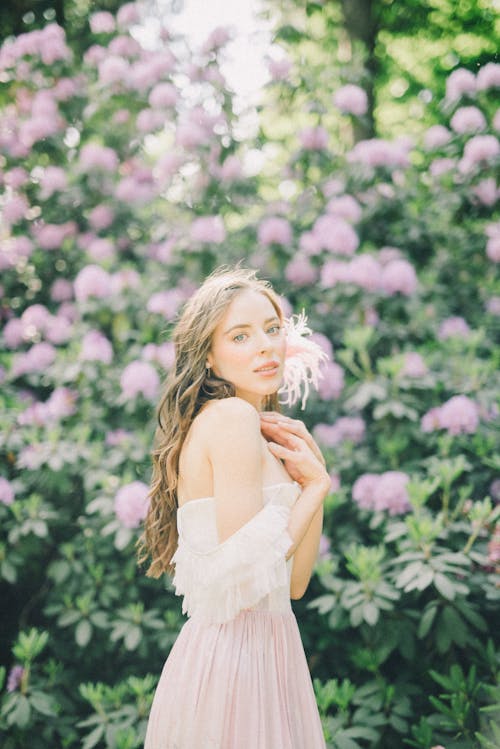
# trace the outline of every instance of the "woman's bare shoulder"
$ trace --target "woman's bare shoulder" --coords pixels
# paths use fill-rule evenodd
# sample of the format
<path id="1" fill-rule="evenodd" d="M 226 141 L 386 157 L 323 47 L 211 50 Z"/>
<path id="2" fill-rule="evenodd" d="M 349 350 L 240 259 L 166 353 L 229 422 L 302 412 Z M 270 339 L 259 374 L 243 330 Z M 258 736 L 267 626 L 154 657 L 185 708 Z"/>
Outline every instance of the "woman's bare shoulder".
<path id="1" fill-rule="evenodd" d="M 241 398 L 235 396 L 222 399 L 215 399 L 207 404 L 196 418 L 201 423 L 205 424 L 210 428 L 227 425 L 230 420 L 232 422 L 242 420 L 247 428 L 251 424 L 258 426 L 260 432 L 260 420 L 257 410 L 249 403 Z"/>

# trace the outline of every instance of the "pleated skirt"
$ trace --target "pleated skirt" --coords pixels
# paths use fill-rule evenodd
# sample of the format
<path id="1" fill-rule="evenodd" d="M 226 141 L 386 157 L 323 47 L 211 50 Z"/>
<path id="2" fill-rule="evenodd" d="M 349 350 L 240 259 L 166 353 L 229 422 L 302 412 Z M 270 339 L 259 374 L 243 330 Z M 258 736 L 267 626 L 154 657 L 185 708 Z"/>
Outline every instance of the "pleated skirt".
<path id="1" fill-rule="evenodd" d="M 191 617 L 184 624 L 164 665 L 149 715 L 144 749 L 326 749 L 321 723 L 310 674 L 294 611 L 282 612 L 243 610 L 231 621 L 220 624 L 205 624 Z"/>

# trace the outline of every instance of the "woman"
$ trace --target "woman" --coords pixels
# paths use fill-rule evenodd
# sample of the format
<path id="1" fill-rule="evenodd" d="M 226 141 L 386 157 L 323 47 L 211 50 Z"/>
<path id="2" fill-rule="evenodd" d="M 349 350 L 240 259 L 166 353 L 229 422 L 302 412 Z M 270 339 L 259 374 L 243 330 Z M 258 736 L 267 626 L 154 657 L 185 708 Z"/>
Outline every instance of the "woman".
<path id="1" fill-rule="evenodd" d="M 209 277 L 187 303 L 174 331 L 176 358 L 159 407 L 149 511 L 141 539 L 139 561 L 153 557 L 146 575 L 154 577 L 175 571 L 173 582 L 176 594 L 183 595 L 183 611 L 189 614 L 166 661 L 154 697 L 147 728 L 145 749 L 324 749 L 325 743 L 308 667 L 290 598 L 300 598 L 306 590 L 318 552 L 323 516 L 323 503 L 331 484 L 320 450 L 303 424 L 279 414 L 278 395 L 286 361 L 286 340 L 283 315 L 278 298 L 267 282 L 257 279 L 254 270 L 221 268 Z"/>

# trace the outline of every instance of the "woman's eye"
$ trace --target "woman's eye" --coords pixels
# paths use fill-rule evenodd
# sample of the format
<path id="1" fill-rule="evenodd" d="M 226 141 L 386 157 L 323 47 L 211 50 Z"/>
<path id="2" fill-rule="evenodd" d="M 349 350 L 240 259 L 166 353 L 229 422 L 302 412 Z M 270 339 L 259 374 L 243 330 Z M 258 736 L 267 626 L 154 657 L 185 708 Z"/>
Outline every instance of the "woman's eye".
<path id="1" fill-rule="evenodd" d="M 274 331 L 279 333 L 281 330 L 281 326 L 277 325 L 275 325 L 271 327 L 268 332 Z"/>
<path id="2" fill-rule="evenodd" d="M 235 336 L 233 338 L 234 341 L 242 341 L 244 338 L 245 334 L 242 333 Z"/>

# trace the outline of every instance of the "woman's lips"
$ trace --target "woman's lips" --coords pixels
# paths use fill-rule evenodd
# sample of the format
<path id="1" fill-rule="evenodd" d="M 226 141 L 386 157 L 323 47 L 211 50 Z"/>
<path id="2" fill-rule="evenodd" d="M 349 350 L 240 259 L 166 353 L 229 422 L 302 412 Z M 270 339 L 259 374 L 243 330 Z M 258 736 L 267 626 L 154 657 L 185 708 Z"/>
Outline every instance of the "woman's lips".
<path id="1" fill-rule="evenodd" d="M 279 370 L 280 366 L 278 363 L 269 366 L 255 370 L 256 373 L 262 376 L 267 377 L 272 377 L 276 375 Z"/>

